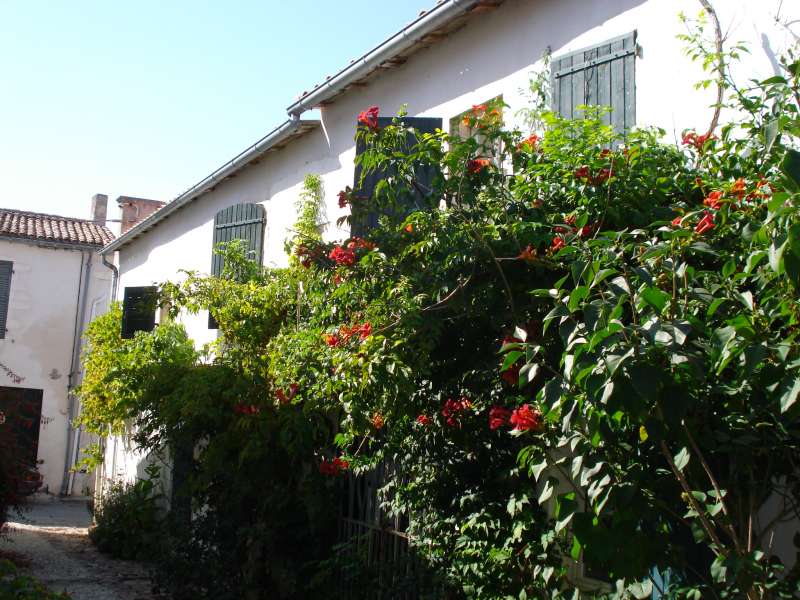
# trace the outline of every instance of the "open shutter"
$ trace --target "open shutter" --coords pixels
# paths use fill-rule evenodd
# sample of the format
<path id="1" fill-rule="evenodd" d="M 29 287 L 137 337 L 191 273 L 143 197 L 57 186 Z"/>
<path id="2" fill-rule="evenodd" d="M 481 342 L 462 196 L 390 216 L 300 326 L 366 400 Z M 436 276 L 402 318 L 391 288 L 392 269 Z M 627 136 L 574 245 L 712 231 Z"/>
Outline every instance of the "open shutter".
<path id="1" fill-rule="evenodd" d="M 362 170 L 360 165 L 356 163 L 354 174 L 354 195 L 366 198 L 372 198 L 378 183 L 391 175 L 391 171 L 378 169 L 368 174 L 360 185 Z M 405 126 L 412 127 L 419 133 L 433 133 L 438 129 L 442 129 L 442 118 L 412 117 L 404 117 L 400 120 Z M 378 213 L 371 211 L 370 213 L 351 217 L 351 236 L 362 236 L 370 229 L 376 227 L 378 223 Z M 430 188 L 436 173 L 435 168 L 419 166 L 416 173 L 416 179 L 422 188 Z M 408 206 L 404 207 L 407 212 L 426 207 L 422 202 L 422 195 L 417 189 L 414 194 L 410 194 L 408 200 Z M 389 117 L 378 117 L 378 127 L 383 128 L 391 124 L 393 119 Z M 363 139 L 359 138 L 356 145 L 356 156 L 361 155 L 366 149 Z M 406 143 L 410 149 L 416 142 L 416 136 L 410 132 Z"/>
<path id="2" fill-rule="evenodd" d="M 122 319 L 122 339 L 132 339 L 136 331 L 152 331 L 155 326 L 155 319 L 157 304 L 157 288 L 153 286 L 145 286 L 143 287 L 126 287 L 124 293 Z"/>
<path id="3" fill-rule="evenodd" d="M 6 330 L 7 316 L 10 298 L 10 286 L 13 269 L 13 263 L 9 261 L 0 261 L 0 339 L 5 339 Z"/>
<path id="4" fill-rule="evenodd" d="M 552 76 L 552 109 L 565 118 L 572 119 L 580 117 L 580 113 L 576 109 L 579 105 L 611 106 L 612 112 L 603 117 L 605 123 L 613 125 L 616 131 L 623 132 L 635 125 L 635 81 L 636 31 L 596 46 L 553 58 L 551 62 Z"/>
<path id="5" fill-rule="evenodd" d="M 247 248 L 249 257 L 260 265 L 262 262 L 265 224 L 266 220 L 265 210 L 262 205 L 250 203 L 241 203 L 226 208 L 216 213 L 214 221 L 213 244 L 212 249 L 215 250 L 219 244 L 237 240 L 247 241 Z M 218 277 L 222 275 L 224 264 L 223 257 L 212 251 L 212 258 L 211 275 Z M 209 312 L 208 329 L 218 329 L 218 325 L 212 314 Z"/>

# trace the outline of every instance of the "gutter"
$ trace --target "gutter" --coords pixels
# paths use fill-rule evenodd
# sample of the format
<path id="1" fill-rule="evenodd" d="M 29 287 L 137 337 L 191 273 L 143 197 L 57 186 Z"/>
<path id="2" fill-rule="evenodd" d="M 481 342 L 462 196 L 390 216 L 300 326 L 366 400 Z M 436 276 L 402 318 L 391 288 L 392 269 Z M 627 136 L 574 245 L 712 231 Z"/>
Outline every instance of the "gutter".
<path id="1" fill-rule="evenodd" d="M 68 403 L 67 442 L 66 446 L 64 472 L 60 493 L 64 495 L 69 495 L 73 477 L 71 471 L 73 458 L 77 453 L 77 448 L 72 448 L 77 445 L 78 437 L 72 423 L 75 416 L 77 400 L 73 390 L 76 386 L 80 374 L 79 369 L 80 353 L 87 299 L 91 277 L 92 258 L 93 252 L 82 252 L 76 306 L 72 355 L 68 380 Z"/>
<path id="2" fill-rule="evenodd" d="M 312 109 L 341 92 L 350 85 L 359 80 L 386 61 L 418 44 L 424 37 L 481 4 L 485 4 L 487 0 L 446 0 L 433 8 L 391 37 L 337 73 L 289 106 L 286 111 L 295 118 L 305 111 Z"/>
<path id="3" fill-rule="evenodd" d="M 301 121 L 298 116 L 292 116 L 253 145 L 246 149 L 202 180 L 187 190 L 107 245 L 100 250 L 101 256 L 118 250 L 138 235 L 204 193 L 210 190 L 226 178 L 262 154 L 294 133 L 304 124 L 318 124 L 314 120 Z"/>
<path id="4" fill-rule="evenodd" d="M 109 305 L 114 302 L 117 298 L 117 288 L 119 280 L 119 271 L 117 267 L 112 263 L 108 261 L 105 254 L 100 254 L 103 265 L 112 271 L 112 277 L 111 294 L 110 298 Z"/>
<path id="5" fill-rule="evenodd" d="M 87 252 L 99 252 L 104 246 L 97 244 L 62 242 L 46 240 L 9 235 L 0 235 L 0 241 L 5 241 L 15 243 L 21 243 L 32 246 L 48 249 L 54 249 Z"/>

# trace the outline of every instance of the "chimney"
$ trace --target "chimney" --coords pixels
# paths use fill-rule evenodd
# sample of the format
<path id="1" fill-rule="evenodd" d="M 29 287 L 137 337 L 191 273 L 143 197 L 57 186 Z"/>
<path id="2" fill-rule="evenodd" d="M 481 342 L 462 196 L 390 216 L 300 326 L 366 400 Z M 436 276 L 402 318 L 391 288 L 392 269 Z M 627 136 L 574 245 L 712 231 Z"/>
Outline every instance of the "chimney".
<path id="1" fill-rule="evenodd" d="M 91 208 L 91 217 L 93 222 L 101 226 L 105 226 L 107 218 L 107 210 L 108 196 L 104 194 L 96 194 L 92 197 Z"/>
<path id="2" fill-rule="evenodd" d="M 125 233 L 130 229 L 163 206 L 165 203 L 160 201 L 126 196 L 121 196 L 116 199 L 121 211 L 121 234 Z"/>

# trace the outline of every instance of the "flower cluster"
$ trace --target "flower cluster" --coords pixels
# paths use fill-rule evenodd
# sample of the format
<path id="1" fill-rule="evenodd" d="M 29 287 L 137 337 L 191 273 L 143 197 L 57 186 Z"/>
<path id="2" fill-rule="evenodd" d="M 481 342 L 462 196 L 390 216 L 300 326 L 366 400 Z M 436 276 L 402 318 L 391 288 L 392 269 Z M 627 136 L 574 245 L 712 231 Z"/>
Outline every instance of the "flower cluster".
<path id="1" fill-rule="evenodd" d="M 423 426 L 427 426 L 431 424 L 431 419 L 428 415 L 424 414 L 417 415 L 416 422 L 419 424 Z"/>
<path id="2" fill-rule="evenodd" d="M 502 113 L 498 107 L 490 107 L 486 104 L 480 104 L 478 105 L 473 105 L 470 111 L 465 114 L 462 118 L 462 125 L 469 128 L 476 127 L 480 129 L 486 129 L 492 126 L 496 127 L 502 125 Z"/>
<path id="3" fill-rule="evenodd" d="M 698 134 L 693 131 L 689 131 L 683 134 L 682 141 L 682 145 L 693 147 L 699 152 L 703 151 L 707 142 L 716 139 L 713 134 Z"/>
<path id="4" fill-rule="evenodd" d="M 577 179 L 596 186 L 606 182 L 611 177 L 612 173 L 611 169 L 607 167 L 603 167 L 594 175 L 588 166 L 581 166 L 573 172 L 573 176 Z"/>
<path id="5" fill-rule="evenodd" d="M 379 106 L 373 106 L 358 114 L 358 123 L 372 130 L 377 130 L 378 126 Z"/>
<path id="6" fill-rule="evenodd" d="M 364 249 L 369 251 L 373 250 L 377 247 L 374 243 L 359 237 L 354 237 L 347 243 L 347 248 L 350 250 Z"/>
<path id="7" fill-rule="evenodd" d="M 356 256 L 353 250 L 344 248 L 341 246 L 336 246 L 329 252 L 329 258 L 334 261 L 337 265 L 352 266 L 356 260 Z"/>
<path id="8" fill-rule="evenodd" d="M 484 169 L 491 165 L 491 161 L 486 158 L 478 158 L 467 161 L 467 169 L 469 173 L 475 174 L 480 172 Z"/>
<path id="9" fill-rule="evenodd" d="M 281 404 L 288 404 L 297 394 L 299 390 L 299 385 L 295 383 L 290 384 L 288 392 L 285 392 L 282 388 L 278 388 L 275 393 L 276 396 Z"/>
<path id="10" fill-rule="evenodd" d="M 349 462 L 339 457 L 337 457 L 329 461 L 323 458 L 319 465 L 319 472 L 324 475 L 331 476 L 336 476 L 346 471 L 349 467 Z"/>
<path id="11" fill-rule="evenodd" d="M 509 420 L 510 424 L 514 426 L 514 431 L 532 431 L 539 432 L 543 431 L 545 427 L 543 415 L 539 409 L 533 407 L 526 403 L 514 410 L 510 416 Z"/>
<path id="12" fill-rule="evenodd" d="M 333 333 L 324 334 L 323 337 L 327 345 L 331 347 L 338 347 L 356 337 L 363 341 L 372 334 L 372 328 L 371 323 L 367 322 L 362 324 L 358 324 L 351 326 L 341 326 L 337 332 Z"/>
<path id="13" fill-rule="evenodd" d="M 532 151 L 536 150 L 541 139 L 537 134 L 532 134 L 523 140 L 518 144 L 517 149 L 521 151 Z"/>
<path id="14" fill-rule="evenodd" d="M 371 422 L 373 426 L 376 430 L 380 430 L 385 424 L 385 420 L 382 414 L 376 411 L 371 418 Z"/>
<path id="15" fill-rule="evenodd" d="M 318 246 L 314 247 L 309 247 L 305 245 L 298 245 L 294 251 L 295 255 L 299 257 L 301 265 L 305 268 L 309 268 L 314 261 L 320 258 L 323 254 L 322 248 Z"/>
<path id="16" fill-rule="evenodd" d="M 461 423 L 460 420 L 463 414 L 472 407 L 472 402 L 466 396 L 462 396 L 459 400 L 448 399 L 445 403 L 441 410 L 441 413 L 444 418 L 448 426 L 455 427 L 460 427 Z"/>
<path id="17" fill-rule="evenodd" d="M 510 418 L 512 414 L 512 410 L 499 406 L 494 406 L 490 409 L 489 416 L 489 426 L 491 430 L 496 430 L 509 423 Z"/>

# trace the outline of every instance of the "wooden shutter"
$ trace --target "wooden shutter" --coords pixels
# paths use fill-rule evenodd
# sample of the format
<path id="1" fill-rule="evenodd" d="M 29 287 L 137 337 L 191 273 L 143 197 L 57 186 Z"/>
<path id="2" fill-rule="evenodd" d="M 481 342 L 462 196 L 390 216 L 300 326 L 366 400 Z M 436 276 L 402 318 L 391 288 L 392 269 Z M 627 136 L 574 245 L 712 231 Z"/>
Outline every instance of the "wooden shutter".
<path id="1" fill-rule="evenodd" d="M 125 287 L 124 294 L 122 320 L 122 331 L 121 335 L 123 339 L 132 339 L 136 331 L 152 331 L 155 326 L 155 317 L 157 305 L 157 288 L 153 286 L 145 286 L 143 287 Z"/>
<path id="2" fill-rule="evenodd" d="M 623 132 L 635 125 L 635 81 L 636 31 L 596 46 L 553 58 L 551 63 L 552 75 L 552 109 L 568 119 L 580 118 L 580 113 L 575 109 L 580 105 L 590 105 L 611 106 L 612 112 L 603 117 L 606 124 L 612 124 L 617 132 Z"/>
<path id="3" fill-rule="evenodd" d="M 356 163 L 354 173 L 354 194 L 364 198 L 372 198 L 378 183 L 393 174 L 385 169 L 378 169 L 369 173 L 361 184 L 362 167 Z M 442 118 L 412 117 L 402 117 L 401 122 L 408 127 L 412 127 L 419 133 L 433 133 L 438 129 L 442 129 Z M 351 217 L 351 236 L 362 236 L 370 229 L 376 227 L 378 223 L 378 212 L 372 211 L 367 214 Z M 416 179 L 423 187 L 430 188 L 436 173 L 435 168 L 419 166 L 416 173 Z M 409 196 L 406 213 L 416 209 L 423 209 L 427 206 L 422 202 L 423 198 L 421 193 L 417 189 L 414 194 Z M 358 138 L 356 146 L 356 157 L 367 151 L 363 138 Z M 378 117 L 378 127 L 381 129 L 391 124 L 393 119 L 389 117 Z M 410 149 L 416 142 L 416 136 L 410 132 L 406 143 Z"/>
<path id="4" fill-rule="evenodd" d="M 13 263 L 9 261 L 0 261 L 0 339 L 5 339 L 6 330 L 7 316 L 10 298 L 10 286 L 13 269 Z"/>
<path id="5" fill-rule="evenodd" d="M 220 211 L 215 215 L 212 251 L 212 258 L 211 275 L 218 277 L 222 275 L 224 264 L 223 257 L 217 254 L 216 250 L 219 244 L 236 240 L 243 240 L 248 242 L 247 248 L 249 256 L 260 265 L 262 262 L 265 224 L 266 220 L 265 210 L 262 205 L 250 203 L 241 203 L 226 208 Z M 208 320 L 208 329 L 218 329 L 218 323 L 209 311 Z"/>
<path id="6" fill-rule="evenodd" d="M 216 250 L 218 244 L 238 240 L 248 241 L 248 255 L 260 265 L 262 261 L 265 218 L 265 212 L 264 207 L 258 204 L 242 203 L 225 208 L 217 213 L 214 220 L 213 249 Z M 211 275 L 220 276 L 223 270 L 223 258 L 217 254 L 213 252 L 212 259 Z"/>

